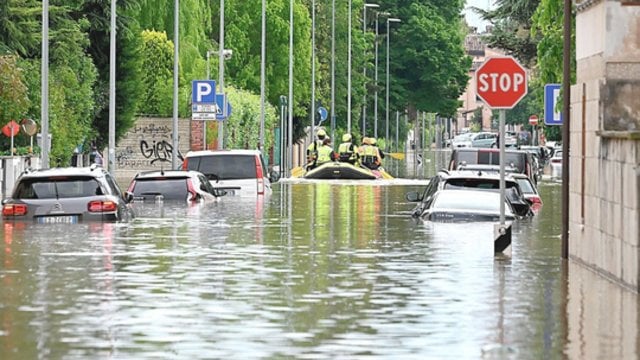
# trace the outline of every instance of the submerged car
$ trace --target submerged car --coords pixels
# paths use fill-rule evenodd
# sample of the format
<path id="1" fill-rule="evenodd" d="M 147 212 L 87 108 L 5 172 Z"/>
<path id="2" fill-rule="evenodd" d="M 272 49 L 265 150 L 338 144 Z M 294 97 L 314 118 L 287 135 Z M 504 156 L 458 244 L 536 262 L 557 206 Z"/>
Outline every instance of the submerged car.
<path id="1" fill-rule="evenodd" d="M 442 222 L 455 222 L 498 221 L 500 218 L 500 204 L 501 198 L 499 193 L 475 190 L 442 189 L 438 191 L 434 194 L 433 199 L 421 215 L 422 220 Z M 513 220 L 516 218 L 509 204 L 509 202 L 505 201 L 505 220 Z"/>
<path id="2" fill-rule="evenodd" d="M 94 165 L 86 168 L 57 168 L 28 171 L 24 173 L 18 178 L 11 197 L 4 200 L 2 213 L 4 221 L 27 221 L 50 224 L 57 223 L 76 223 L 88 221 L 102 221 L 107 222 L 126 221 L 131 219 L 135 216 L 130 204 L 133 197 L 128 193 L 122 193 L 114 178 L 100 166 Z"/>
<path id="3" fill-rule="evenodd" d="M 421 194 L 417 192 L 410 192 L 406 194 L 406 199 L 411 202 L 417 202 L 417 204 L 411 213 L 413 217 L 420 217 L 424 211 L 431 206 L 435 193 L 441 190 L 453 189 L 460 190 L 475 190 L 500 193 L 499 183 L 500 179 L 499 175 L 494 172 L 470 171 L 453 171 L 441 170 L 435 176 L 430 179 L 429 183 L 425 189 Z M 521 216 L 528 216 L 533 214 L 530 202 L 526 200 L 517 182 L 512 177 L 505 177 L 505 194 L 506 198 L 516 215 Z M 472 196 L 471 192 L 468 196 Z"/>
<path id="4" fill-rule="evenodd" d="M 192 151 L 187 153 L 183 161 L 182 169 L 197 171 L 203 173 L 215 189 L 226 191 L 227 195 L 248 196 L 267 195 L 271 193 L 271 184 L 279 180 L 279 174 L 274 171 L 268 173 L 262 153 L 258 150 L 222 150 L 216 151 L 207 150 L 203 151 Z"/>
<path id="5" fill-rule="evenodd" d="M 150 171 L 138 173 L 131 182 L 128 188 L 128 192 L 132 194 L 135 201 L 147 201 L 172 200 L 192 202 L 197 201 L 212 201 L 225 194 L 224 190 L 214 189 L 211 185 L 206 177 L 200 172 L 175 170 L 165 171 L 161 170 L 159 171 Z"/>
<path id="6" fill-rule="evenodd" d="M 530 202 L 533 211 L 538 211 L 542 206 L 542 200 L 538 192 L 537 187 L 533 183 L 526 175 L 522 174 L 511 174 L 511 177 L 517 181 L 522 192 L 524 197 Z"/>

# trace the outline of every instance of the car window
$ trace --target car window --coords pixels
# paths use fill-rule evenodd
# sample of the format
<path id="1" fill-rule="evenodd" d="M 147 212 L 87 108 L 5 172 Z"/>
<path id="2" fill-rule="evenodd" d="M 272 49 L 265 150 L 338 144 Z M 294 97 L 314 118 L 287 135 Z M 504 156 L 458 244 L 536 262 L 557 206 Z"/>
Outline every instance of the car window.
<path id="1" fill-rule="evenodd" d="M 133 189 L 134 196 L 137 198 L 142 198 L 146 200 L 151 200 L 160 195 L 162 196 L 164 200 L 186 200 L 188 197 L 188 192 L 186 180 L 187 180 L 185 176 L 180 178 L 160 178 L 136 179 L 135 185 Z"/>
<path id="2" fill-rule="evenodd" d="M 58 198 L 89 197 L 99 195 L 102 191 L 99 182 L 93 177 L 71 176 L 63 177 L 48 177 L 24 179 L 18 185 L 14 194 L 14 198 L 21 199 L 52 199 Z"/>
<path id="3" fill-rule="evenodd" d="M 119 187 L 116 182 L 111 175 L 107 173 L 105 176 L 106 181 L 114 195 L 121 197 L 122 195 Z"/>
<path id="4" fill-rule="evenodd" d="M 471 210 L 498 211 L 500 206 L 499 197 L 497 199 L 495 193 L 489 192 L 483 194 L 480 192 L 474 192 L 471 197 L 466 191 L 444 191 L 437 195 L 432 206 L 435 209 L 464 209 Z"/>
<path id="5" fill-rule="evenodd" d="M 529 179 L 522 178 L 518 178 L 517 181 L 519 185 L 522 192 L 526 194 L 531 194 L 535 193 L 535 191 Z"/>
<path id="6" fill-rule="evenodd" d="M 457 164 L 461 164 L 459 163 L 464 162 L 471 164 L 473 164 L 477 163 L 477 152 L 460 151 L 458 152 L 457 153 Z"/>
<path id="7" fill-rule="evenodd" d="M 190 157 L 188 164 L 188 170 L 193 170 L 198 171 L 204 174 L 211 180 L 256 179 L 256 168 L 255 155 L 251 154 L 246 155 L 212 155 L 199 157 L 199 161 L 193 161 Z"/>

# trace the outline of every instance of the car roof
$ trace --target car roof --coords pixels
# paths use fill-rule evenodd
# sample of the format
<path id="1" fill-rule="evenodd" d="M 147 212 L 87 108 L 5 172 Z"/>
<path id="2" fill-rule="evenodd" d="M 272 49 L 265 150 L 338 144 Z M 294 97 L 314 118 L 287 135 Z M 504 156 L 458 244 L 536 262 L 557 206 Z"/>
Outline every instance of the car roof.
<path id="1" fill-rule="evenodd" d="M 262 154 L 260 150 L 240 149 L 234 149 L 232 150 L 209 150 L 189 151 L 185 157 L 200 156 L 205 156 L 214 155 L 218 156 L 239 155 L 260 155 Z"/>
<path id="2" fill-rule="evenodd" d="M 456 148 L 451 151 L 456 152 L 486 152 L 499 153 L 501 149 L 497 148 Z M 506 149 L 505 148 L 505 153 L 515 153 L 528 154 L 530 153 L 524 150 Z"/>
<path id="3" fill-rule="evenodd" d="M 203 174 L 197 171 L 191 170 L 152 170 L 150 171 L 146 171 L 140 172 L 135 175 L 134 179 L 157 178 L 157 177 L 172 178 L 192 177 L 196 177 Z"/>
<path id="4" fill-rule="evenodd" d="M 464 170 L 455 170 L 453 171 L 447 171 L 445 177 L 447 179 L 456 179 L 460 178 L 477 179 L 493 179 L 491 180 L 499 179 L 499 174 L 492 171 Z M 509 181 L 508 177 L 512 174 L 510 173 L 505 176 L 506 181 Z"/>
<path id="5" fill-rule="evenodd" d="M 29 169 L 21 174 L 21 178 L 42 178 L 54 176 L 77 176 L 82 175 L 96 177 L 104 177 L 107 172 L 104 168 L 97 166 L 93 166 L 89 167 L 62 167 L 58 168 L 36 169 Z"/>

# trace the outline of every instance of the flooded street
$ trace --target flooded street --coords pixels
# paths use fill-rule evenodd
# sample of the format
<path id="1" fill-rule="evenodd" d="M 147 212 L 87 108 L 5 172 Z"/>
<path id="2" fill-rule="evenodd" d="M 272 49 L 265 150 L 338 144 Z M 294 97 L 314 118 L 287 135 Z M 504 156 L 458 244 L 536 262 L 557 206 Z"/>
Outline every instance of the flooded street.
<path id="1" fill-rule="evenodd" d="M 223 197 L 218 202 L 187 207 L 170 203 L 136 204 L 138 218 L 131 223 L 115 224 L 43 225 L 2 223 L 0 262 L 0 358 L 5 359 L 323 359 L 346 358 L 428 359 L 580 359 L 591 358 L 624 359 L 638 358 L 638 296 L 610 282 L 573 261 L 563 262 L 560 257 L 561 183 L 545 179 L 539 187 L 544 204 L 538 216 L 514 223 L 512 257 L 493 258 L 493 224 L 461 224 L 427 223 L 410 218 L 409 212 L 414 206 L 403 198 L 407 191 L 424 189 L 425 179 L 443 164 L 436 158 L 429 158 L 418 178 L 386 181 L 296 181 L 285 179 L 274 185 L 274 193 L 263 199 Z M 392 174 L 415 174 L 397 164 Z"/>

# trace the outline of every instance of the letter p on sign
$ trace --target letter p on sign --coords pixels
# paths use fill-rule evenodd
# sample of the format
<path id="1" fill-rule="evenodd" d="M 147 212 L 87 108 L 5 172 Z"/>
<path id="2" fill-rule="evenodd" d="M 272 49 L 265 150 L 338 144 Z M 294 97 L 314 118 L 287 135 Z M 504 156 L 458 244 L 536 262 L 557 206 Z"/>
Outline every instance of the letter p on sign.
<path id="1" fill-rule="evenodd" d="M 215 80 L 193 80 L 192 83 L 192 103 L 197 104 L 216 104 L 216 95 L 215 91 L 216 85 Z"/>
<path id="2" fill-rule="evenodd" d="M 490 108 L 505 109 L 512 109 L 527 93 L 527 74 L 525 69 L 512 57 L 496 57 L 487 59 L 476 71 L 476 84 L 477 94 Z"/>

